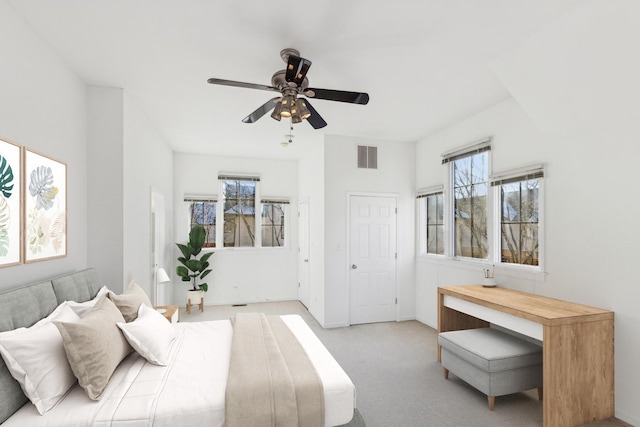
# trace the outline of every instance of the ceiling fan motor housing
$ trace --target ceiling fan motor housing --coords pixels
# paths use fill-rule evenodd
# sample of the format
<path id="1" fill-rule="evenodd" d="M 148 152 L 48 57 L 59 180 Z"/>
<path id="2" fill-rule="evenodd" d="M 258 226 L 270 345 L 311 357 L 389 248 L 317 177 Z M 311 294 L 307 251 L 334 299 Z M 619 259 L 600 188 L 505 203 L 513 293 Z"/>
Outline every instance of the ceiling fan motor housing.
<path id="1" fill-rule="evenodd" d="M 279 70 L 273 74 L 271 81 L 272 86 L 277 88 L 281 91 L 286 90 L 291 90 L 296 93 L 302 92 L 308 87 L 309 83 L 308 79 L 305 77 L 303 81 L 298 88 L 295 83 L 286 81 L 286 70 Z"/>

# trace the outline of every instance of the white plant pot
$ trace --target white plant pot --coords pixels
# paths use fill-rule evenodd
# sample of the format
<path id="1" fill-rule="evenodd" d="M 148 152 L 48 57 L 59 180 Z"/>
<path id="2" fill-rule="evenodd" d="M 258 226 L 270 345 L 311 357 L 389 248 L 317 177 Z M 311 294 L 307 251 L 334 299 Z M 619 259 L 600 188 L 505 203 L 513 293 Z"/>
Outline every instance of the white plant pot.
<path id="1" fill-rule="evenodd" d="M 201 298 L 204 298 L 204 291 L 200 290 L 188 290 L 187 293 L 187 300 L 190 300 L 191 304 L 196 305 L 196 304 L 200 304 Z"/>
<path id="2" fill-rule="evenodd" d="M 187 297 L 186 312 L 191 313 L 192 306 L 197 307 L 201 312 L 204 311 L 204 292 L 201 290 L 188 290 L 187 293 Z"/>

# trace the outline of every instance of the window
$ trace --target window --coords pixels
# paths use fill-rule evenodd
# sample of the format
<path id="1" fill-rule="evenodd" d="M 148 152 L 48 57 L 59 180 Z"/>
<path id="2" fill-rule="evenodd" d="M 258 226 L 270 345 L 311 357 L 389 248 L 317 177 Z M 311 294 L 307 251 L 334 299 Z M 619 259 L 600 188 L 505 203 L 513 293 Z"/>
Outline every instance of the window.
<path id="1" fill-rule="evenodd" d="M 262 219 L 261 224 L 262 232 L 261 236 L 262 238 L 261 242 L 263 247 L 285 247 L 285 210 L 288 204 L 288 201 L 277 201 L 263 200 L 261 204 Z"/>
<path id="2" fill-rule="evenodd" d="M 492 181 L 491 185 L 499 188 L 500 212 L 500 241 L 499 260 L 504 263 L 539 266 L 540 189 L 543 170 L 535 170 L 528 174 Z"/>
<path id="3" fill-rule="evenodd" d="M 424 227 L 422 230 L 424 242 L 422 249 L 422 253 L 444 255 L 444 224 L 443 191 L 433 193 L 420 195 L 417 198 L 422 201 L 421 208 Z"/>
<path id="4" fill-rule="evenodd" d="M 216 247 L 216 234 L 217 200 L 215 199 L 185 197 L 184 201 L 188 203 L 189 221 L 189 230 L 196 225 L 201 225 L 204 227 L 206 234 L 204 247 Z"/>
<path id="5" fill-rule="evenodd" d="M 450 168 L 452 203 L 453 235 L 453 254 L 456 256 L 485 259 L 488 257 L 487 216 L 487 202 L 489 178 L 489 160 L 490 140 L 488 139 L 468 148 L 444 156 L 443 163 L 450 163 Z"/>
<path id="6" fill-rule="evenodd" d="M 219 176 L 222 183 L 223 205 L 223 247 L 254 247 L 256 243 L 255 229 L 256 221 L 256 196 L 257 184 L 260 178 L 244 177 L 237 177 Z"/>

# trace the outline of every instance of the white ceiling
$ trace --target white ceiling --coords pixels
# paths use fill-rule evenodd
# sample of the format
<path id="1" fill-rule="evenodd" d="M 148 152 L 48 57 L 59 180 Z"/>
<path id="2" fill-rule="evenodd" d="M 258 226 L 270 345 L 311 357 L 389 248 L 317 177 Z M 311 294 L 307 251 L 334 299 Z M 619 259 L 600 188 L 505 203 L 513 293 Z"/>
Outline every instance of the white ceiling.
<path id="1" fill-rule="evenodd" d="M 490 63 L 581 2 L 577 0 L 340 0 L 316 1 L 129 0 L 4 0 L 89 84 L 122 88 L 139 105 L 176 151 L 259 157 L 299 157 L 305 141 L 324 133 L 399 141 L 416 141 L 434 131 L 506 99 L 509 94 L 488 67 Z M 285 67 L 278 52 L 292 46 L 313 63 L 307 75 L 311 87 L 368 92 L 371 102 L 365 106 L 318 100 L 312 104 L 329 124 L 319 131 L 304 122 L 294 126 L 295 142 L 285 149 L 279 145 L 288 131 L 288 123 L 275 121 L 267 115 L 254 124 L 244 124 L 240 120 L 276 94 L 269 91 L 209 85 L 206 79 L 213 77 L 269 85 L 272 73 Z"/>

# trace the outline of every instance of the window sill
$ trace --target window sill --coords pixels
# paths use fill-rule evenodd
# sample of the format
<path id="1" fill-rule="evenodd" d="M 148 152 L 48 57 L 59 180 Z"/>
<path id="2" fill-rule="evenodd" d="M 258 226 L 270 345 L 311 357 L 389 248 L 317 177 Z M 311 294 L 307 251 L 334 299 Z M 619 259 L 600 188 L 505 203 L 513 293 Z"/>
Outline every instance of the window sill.
<path id="1" fill-rule="evenodd" d="M 267 246 L 269 247 L 231 247 L 215 248 L 211 248 L 212 251 L 219 252 L 241 252 L 262 251 L 284 251 L 290 249 L 286 246 L 280 247 L 273 247 Z M 203 251 L 205 250 L 203 247 Z"/>
<path id="2" fill-rule="evenodd" d="M 491 266 L 487 261 L 481 260 L 476 260 L 468 258 L 462 258 L 448 257 L 443 255 L 425 254 L 420 254 L 418 258 L 418 262 L 436 264 L 450 268 L 454 268 L 469 271 L 477 271 L 480 275 L 483 268 L 487 268 L 488 265 Z M 516 265 L 508 265 L 500 263 L 495 265 L 495 276 L 498 281 L 505 279 L 521 279 L 530 280 L 538 282 L 544 282 L 546 278 L 546 273 L 535 267 L 522 266 Z"/>

